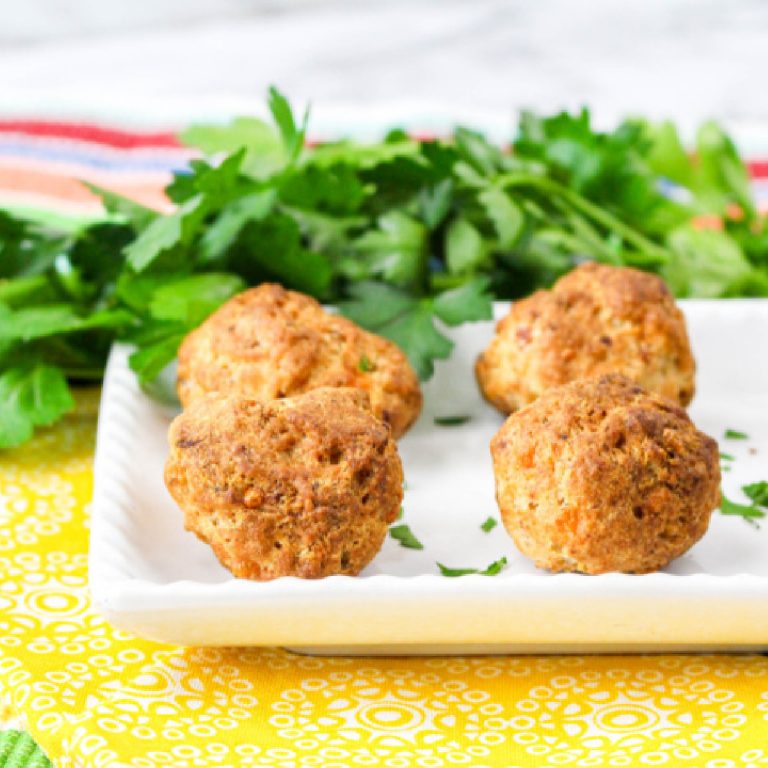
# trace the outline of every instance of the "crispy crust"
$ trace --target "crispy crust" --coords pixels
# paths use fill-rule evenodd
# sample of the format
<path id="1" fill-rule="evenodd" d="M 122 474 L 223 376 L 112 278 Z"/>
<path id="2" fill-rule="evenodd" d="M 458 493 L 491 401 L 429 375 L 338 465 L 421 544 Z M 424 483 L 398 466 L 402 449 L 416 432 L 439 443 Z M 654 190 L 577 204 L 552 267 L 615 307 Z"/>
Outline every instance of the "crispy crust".
<path id="1" fill-rule="evenodd" d="M 550 291 L 540 291 L 512 305 L 507 316 L 498 323 L 495 337 L 476 362 L 477 380 L 486 399 L 504 413 L 510 413 L 532 402 L 545 391 L 577 379 L 611 373 L 622 373 L 648 389 L 686 406 L 693 398 L 695 367 L 683 316 L 660 277 L 632 269 L 588 263 L 580 266 L 559 280 Z"/>
<path id="2" fill-rule="evenodd" d="M 169 433 L 170 454 L 165 467 L 165 484 L 185 515 L 185 527 L 211 546 L 219 559 L 236 577 L 265 580 L 287 575 L 313 579 L 333 574 L 355 575 L 370 562 L 381 547 L 389 524 L 396 519 L 401 505 L 403 476 L 401 464 L 389 427 L 371 414 L 366 393 L 355 389 L 321 388 L 300 396 L 263 403 L 246 397 L 209 395 L 196 400 L 172 423 Z"/>
<path id="3" fill-rule="evenodd" d="M 707 530 L 712 510 L 720 503 L 720 473 L 717 442 L 696 429 L 683 409 L 662 398 L 647 392 L 627 378 L 616 374 L 578 381 L 547 392 L 534 403 L 510 416 L 490 443 L 496 478 L 497 499 L 504 525 L 520 550 L 539 566 L 554 571 L 575 571 L 593 574 L 614 571 L 641 573 L 658 570 L 690 548 Z"/>
<path id="4" fill-rule="evenodd" d="M 314 299 L 273 284 L 263 284 L 235 296 L 186 337 L 179 350 L 178 393 L 184 407 L 208 392 L 237 393 L 263 401 L 296 395 L 321 387 L 354 387 L 368 392 L 374 414 L 389 424 L 395 437 L 400 437 L 418 417 L 423 402 L 417 377 L 403 352 L 392 342 L 367 332 L 345 318 L 328 314 Z"/>

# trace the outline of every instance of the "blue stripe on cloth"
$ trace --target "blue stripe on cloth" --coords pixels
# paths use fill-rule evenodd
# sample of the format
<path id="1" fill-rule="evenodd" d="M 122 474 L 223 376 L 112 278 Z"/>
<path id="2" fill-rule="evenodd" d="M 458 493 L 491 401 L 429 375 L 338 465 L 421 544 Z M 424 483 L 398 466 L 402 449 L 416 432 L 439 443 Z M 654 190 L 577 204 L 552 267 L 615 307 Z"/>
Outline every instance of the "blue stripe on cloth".
<path id="1" fill-rule="evenodd" d="M 0 156 L 11 158 L 29 158 L 44 161 L 75 164 L 104 170 L 146 172 L 169 172 L 187 170 L 186 149 L 183 156 L 174 156 L 171 150 L 153 150 L 151 155 L 135 149 L 129 151 L 112 149 L 105 151 L 103 147 L 90 149 L 73 146 L 58 146 L 36 142 L 27 144 L 22 142 L 4 140 L 0 136 Z"/>

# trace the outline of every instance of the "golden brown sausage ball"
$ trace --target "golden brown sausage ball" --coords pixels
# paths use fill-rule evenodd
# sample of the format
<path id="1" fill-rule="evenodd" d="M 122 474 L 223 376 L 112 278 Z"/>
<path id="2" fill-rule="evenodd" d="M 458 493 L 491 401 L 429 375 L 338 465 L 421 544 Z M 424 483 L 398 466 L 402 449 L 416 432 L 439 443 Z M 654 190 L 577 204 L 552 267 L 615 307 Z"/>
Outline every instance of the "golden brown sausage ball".
<path id="1" fill-rule="evenodd" d="M 507 316 L 498 323 L 496 335 L 477 361 L 476 375 L 485 398 L 504 413 L 510 413 L 532 402 L 548 389 L 582 378 L 610 373 L 622 373 L 647 389 L 686 406 L 693 398 L 695 366 L 683 316 L 660 277 L 632 269 L 588 263 L 580 266 L 556 282 L 551 291 L 538 291 L 526 299 L 513 303 Z"/>
<path id="2" fill-rule="evenodd" d="M 625 377 L 615 374 L 579 381 L 548 391 L 532 404 L 510 416 L 491 442 L 498 502 L 504 525 L 520 550 L 544 569 L 595 574 L 611 571 L 640 573 L 658 570 L 688 550 L 707 530 L 712 510 L 719 504 L 720 473 L 717 442 L 696 429 L 683 409 L 666 399 L 651 394 Z"/>
<path id="3" fill-rule="evenodd" d="M 265 403 L 238 395 L 226 396 L 210 395 L 197 399 L 172 423 L 169 434 L 170 453 L 164 473 L 168 489 L 185 514 L 185 527 L 211 546 L 219 560 L 237 577 L 266 580 L 282 576 L 317 578 L 333 574 L 355 575 L 371 561 L 381 547 L 390 523 L 396 519 L 402 499 L 403 470 L 389 427 L 371 414 L 366 393 L 355 389 L 321 388 L 306 394 Z"/>
<path id="4" fill-rule="evenodd" d="M 178 393 L 184 407 L 207 392 L 237 393 L 263 401 L 296 395 L 321 387 L 355 387 L 368 392 L 374 415 L 390 424 L 394 437 L 400 437 L 418 417 L 423 402 L 418 379 L 403 352 L 392 342 L 364 330 L 346 318 L 329 314 L 311 297 L 285 289 L 275 284 L 263 284 L 233 297 L 184 340 L 179 350 Z"/>

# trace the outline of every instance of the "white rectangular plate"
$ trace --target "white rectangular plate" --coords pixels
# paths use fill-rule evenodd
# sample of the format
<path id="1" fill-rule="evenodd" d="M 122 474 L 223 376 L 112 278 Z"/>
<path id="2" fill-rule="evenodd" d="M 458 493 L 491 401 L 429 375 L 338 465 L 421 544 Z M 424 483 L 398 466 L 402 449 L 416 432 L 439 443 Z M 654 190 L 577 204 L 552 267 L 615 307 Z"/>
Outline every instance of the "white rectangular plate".
<path id="1" fill-rule="evenodd" d="M 405 549 L 389 537 L 378 555 L 359 577 L 337 576 L 311 582 L 289 577 L 262 584 L 236 579 L 218 563 L 211 550 L 183 528 L 182 515 L 169 496 L 162 479 L 167 429 L 173 414 L 142 393 L 127 365 L 127 348 L 114 347 L 105 380 L 98 433 L 89 574 L 95 603 L 113 624 L 144 637 L 177 644 L 214 645 L 287 645 L 317 652 L 370 653 L 468 653 L 724 649 L 768 647 L 768 524 L 756 529 L 742 519 L 714 514 L 709 533 L 687 554 L 660 573 L 645 575 L 610 574 L 592 577 L 542 572 L 517 551 L 501 525 L 486 534 L 479 527 L 490 514 L 498 518 L 488 443 L 504 419 L 480 398 L 473 375 L 473 361 L 494 332 L 492 322 L 470 324 L 450 332 L 457 345 L 450 360 L 438 363 L 435 376 L 424 388 L 425 408 L 419 422 L 399 444 L 407 483 L 403 517 L 425 546 L 423 551 Z M 729 499 L 743 501 L 742 484 L 768 478 L 768 300 L 682 301 L 698 364 L 697 395 L 690 413 L 698 426 L 719 440 L 722 450 L 736 457 L 722 482 Z M 439 576 L 436 561 L 455 567 L 483 567 L 505 554 L 510 564 L 499 576 Z M 435 426 L 435 416 L 471 416 L 464 426 Z M 726 427 L 748 432 L 748 441 L 723 440 Z"/>

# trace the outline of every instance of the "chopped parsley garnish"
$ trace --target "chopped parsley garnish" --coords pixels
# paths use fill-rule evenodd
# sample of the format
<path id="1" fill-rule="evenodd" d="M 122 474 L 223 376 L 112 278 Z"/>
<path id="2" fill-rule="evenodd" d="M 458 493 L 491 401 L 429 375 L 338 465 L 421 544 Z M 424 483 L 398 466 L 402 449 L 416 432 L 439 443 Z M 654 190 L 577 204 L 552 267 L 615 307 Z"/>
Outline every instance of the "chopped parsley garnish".
<path id="1" fill-rule="evenodd" d="M 749 437 L 746 433 L 736 430 L 730 428 L 725 430 L 724 436 L 726 439 L 737 440 L 745 440 Z"/>
<path id="2" fill-rule="evenodd" d="M 494 576 L 501 572 L 508 562 L 506 557 L 502 557 L 489 565 L 485 570 L 481 571 L 481 575 Z"/>
<path id="3" fill-rule="evenodd" d="M 496 519 L 490 516 L 481 524 L 480 528 L 485 532 L 488 533 L 496 527 L 498 523 Z"/>
<path id="4" fill-rule="evenodd" d="M 458 416 L 434 417 L 434 423 L 439 426 L 457 426 L 462 425 L 470 421 L 471 417 L 467 415 L 456 415 Z"/>
<path id="5" fill-rule="evenodd" d="M 752 525 L 757 527 L 756 520 L 766 517 L 766 512 L 754 505 L 745 505 L 734 502 L 722 495 L 720 509 L 721 514 L 731 516 L 740 516 L 747 522 Z"/>
<path id="6" fill-rule="evenodd" d="M 472 568 L 451 568 L 441 563 L 437 563 L 439 569 L 442 575 L 448 577 L 456 577 L 473 574 L 477 574 L 487 576 L 494 576 L 501 572 L 508 562 L 506 557 L 503 557 L 493 562 L 483 570 Z"/>
<path id="7" fill-rule="evenodd" d="M 402 524 L 391 527 L 388 531 L 391 537 L 399 542 L 402 547 L 411 549 L 422 550 L 424 549 L 423 545 L 412 532 L 410 528 L 407 524 Z"/>
<path id="8" fill-rule="evenodd" d="M 732 455 L 727 453 L 721 452 L 720 453 L 720 459 L 724 461 L 734 461 L 735 457 Z"/>
<path id="9" fill-rule="evenodd" d="M 364 373 L 371 372 L 375 370 L 375 365 L 366 355 L 362 355 L 359 361 L 358 366 L 359 370 Z"/>
<path id="10" fill-rule="evenodd" d="M 768 481 L 762 481 L 742 486 L 742 490 L 752 501 L 756 505 L 768 507 Z"/>
<path id="11" fill-rule="evenodd" d="M 437 561 L 437 564 L 442 575 L 448 577 L 457 577 L 465 575 L 474 574 L 478 573 L 478 569 L 472 568 L 450 568 Z"/>

